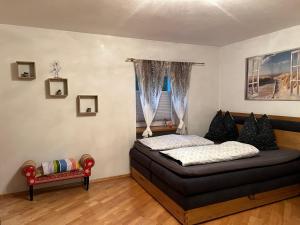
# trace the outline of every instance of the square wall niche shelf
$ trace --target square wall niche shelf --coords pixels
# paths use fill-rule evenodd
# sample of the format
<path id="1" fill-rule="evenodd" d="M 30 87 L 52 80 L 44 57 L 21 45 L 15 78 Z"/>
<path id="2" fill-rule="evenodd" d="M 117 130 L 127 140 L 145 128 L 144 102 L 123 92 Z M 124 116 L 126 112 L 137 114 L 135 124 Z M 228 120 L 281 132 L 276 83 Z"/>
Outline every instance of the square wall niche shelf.
<path id="1" fill-rule="evenodd" d="M 82 116 L 95 116 L 98 111 L 98 96 L 96 95 L 78 95 L 77 98 L 77 115 Z"/>
<path id="2" fill-rule="evenodd" d="M 46 80 L 46 88 L 47 96 L 51 98 L 64 98 L 68 96 L 68 80 L 64 78 L 50 78 Z"/>
<path id="3" fill-rule="evenodd" d="M 18 61 L 16 62 L 17 72 L 17 78 L 20 80 L 31 80 L 36 79 L 35 63 L 34 62 Z"/>

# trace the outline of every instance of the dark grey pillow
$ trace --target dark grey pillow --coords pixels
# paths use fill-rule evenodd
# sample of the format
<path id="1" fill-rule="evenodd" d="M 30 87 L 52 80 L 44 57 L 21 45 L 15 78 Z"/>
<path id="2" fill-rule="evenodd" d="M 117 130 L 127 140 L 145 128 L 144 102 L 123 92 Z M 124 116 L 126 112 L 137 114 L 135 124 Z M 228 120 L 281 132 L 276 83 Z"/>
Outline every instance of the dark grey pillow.
<path id="1" fill-rule="evenodd" d="M 239 135 L 237 127 L 235 122 L 233 118 L 229 112 L 228 110 L 225 114 L 223 119 L 224 125 L 226 132 L 226 138 L 225 136 L 226 141 L 236 141 Z"/>
<path id="2" fill-rule="evenodd" d="M 256 142 L 256 147 L 261 150 L 277 150 L 278 148 L 278 147 L 276 143 L 276 139 L 272 128 L 271 122 L 267 115 L 266 114 L 259 118 L 257 122 L 258 130 L 258 134 L 257 134 L 255 142 Z"/>
<path id="3" fill-rule="evenodd" d="M 217 143 L 223 142 L 227 140 L 225 138 L 226 134 L 226 130 L 223 121 L 223 114 L 221 110 L 219 110 L 213 119 L 210 125 L 208 133 L 205 135 L 205 139 L 206 138 Z"/>
<path id="4" fill-rule="evenodd" d="M 251 115 L 246 119 L 242 128 L 241 129 L 239 137 L 237 140 L 238 141 L 244 143 L 250 144 L 251 145 L 256 146 L 256 137 L 258 133 L 257 121 L 253 113 L 251 113 Z"/>

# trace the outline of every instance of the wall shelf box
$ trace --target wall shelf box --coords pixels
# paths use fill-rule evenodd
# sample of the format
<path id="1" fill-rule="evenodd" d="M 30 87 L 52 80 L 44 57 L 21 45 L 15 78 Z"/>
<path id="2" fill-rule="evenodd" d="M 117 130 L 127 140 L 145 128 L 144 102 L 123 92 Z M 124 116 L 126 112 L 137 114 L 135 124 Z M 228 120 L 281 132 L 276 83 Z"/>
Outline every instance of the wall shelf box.
<path id="1" fill-rule="evenodd" d="M 35 63 L 34 62 L 18 61 L 16 63 L 17 74 L 17 78 L 20 80 L 31 80 L 36 79 Z"/>
<path id="2" fill-rule="evenodd" d="M 46 88 L 47 96 L 51 98 L 64 98 L 68 96 L 68 80 L 64 78 L 50 78 L 46 80 Z"/>
<path id="3" fill-rule="evenodd" d="M 96 95 L 78 95 L 77 98 L 77 115 L 80 116 L 94 116 L 97 114 L 98 110 L 98 96 Z"/>

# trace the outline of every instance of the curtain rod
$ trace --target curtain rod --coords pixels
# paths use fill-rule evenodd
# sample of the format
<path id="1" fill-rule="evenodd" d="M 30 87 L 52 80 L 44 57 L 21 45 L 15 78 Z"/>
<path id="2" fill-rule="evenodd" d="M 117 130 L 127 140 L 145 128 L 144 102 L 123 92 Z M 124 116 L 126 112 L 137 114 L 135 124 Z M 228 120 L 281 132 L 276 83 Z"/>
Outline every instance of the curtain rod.
<path id="1" fill-rule="evenodd" d="M 206 66 L 205 65 L 205 63 L 201 62 L 190 62 L 194 65 Z M 133 62 L 139 59 L 132 58 L 128 58 L 124 61 L 127 62 Z M 178 62 L 176 61 L 167 61 L 170 62 Z"/>

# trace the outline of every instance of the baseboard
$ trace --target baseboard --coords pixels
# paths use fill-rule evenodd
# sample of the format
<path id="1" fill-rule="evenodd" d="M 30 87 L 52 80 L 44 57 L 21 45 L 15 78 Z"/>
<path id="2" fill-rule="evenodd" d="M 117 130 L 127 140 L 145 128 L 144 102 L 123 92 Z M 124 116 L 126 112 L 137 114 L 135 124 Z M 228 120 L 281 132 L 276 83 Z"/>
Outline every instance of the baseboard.
<path id="1" fill-rule="evenodd" d="M 46 187 L 38 188 L 38 185 L 37 188 L 34 190 L 36 191 L 40 192 L 39 193 L 59 190 L 62 189 L 72 188 L 77 187 L 82 185 L 82 182 L 80 182 L 76 181 L 71 183 L 65 184 L 55 185 L 50 187 Z M 119 175 L 115 176 L 100 178 L 92 179 L 91 178 L 90 183 L 99 183 L 107 181 L 116 180 L 130 177 L 130 174 L 122 174 L 124 175 Z M 14 192 L 10 193 L 0 194 L 0 199 L 6 197 L 10 197 L 17 195 L 23 195 L 21 194 L 27 195 L 27 190 L 25 191 Z"/>
<path id="2" fill-rule="evenodd" d="M 112 177 L 99 178 L 93 179 L 89 182 L 94 183 L 100 183 L 105 181 L 116 180 L 124 178 L 127 178 L 131 176 L 130 174 L 123 174 L 125 175 L 110 176 Z"/>

